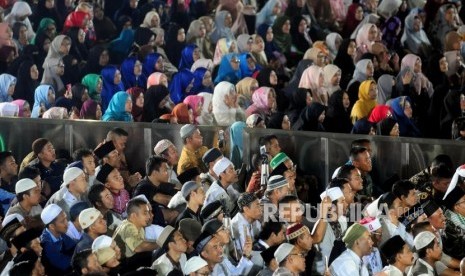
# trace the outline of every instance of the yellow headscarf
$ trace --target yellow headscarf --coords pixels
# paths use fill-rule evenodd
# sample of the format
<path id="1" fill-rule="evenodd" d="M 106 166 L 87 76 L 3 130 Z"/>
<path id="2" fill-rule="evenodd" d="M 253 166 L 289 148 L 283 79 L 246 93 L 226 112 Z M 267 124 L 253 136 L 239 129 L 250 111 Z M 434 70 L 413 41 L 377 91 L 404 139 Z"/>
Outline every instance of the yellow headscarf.
<path id="1" fill-rule="evenodd" d="M 372 100 L 369 96 L 369 92 L 371 84 L 376 84 L 376 82 L 372 80 L 366 80 L 361 83 L 359 88 L 359 92 L 358 96 L 359 100 L 357 100 L 352 109 L 351 114 L 352 123 L 354 123 L 358 120 L 369 116 L 372 110 L 373 110 L 377 103 L 376 99 Z"/>

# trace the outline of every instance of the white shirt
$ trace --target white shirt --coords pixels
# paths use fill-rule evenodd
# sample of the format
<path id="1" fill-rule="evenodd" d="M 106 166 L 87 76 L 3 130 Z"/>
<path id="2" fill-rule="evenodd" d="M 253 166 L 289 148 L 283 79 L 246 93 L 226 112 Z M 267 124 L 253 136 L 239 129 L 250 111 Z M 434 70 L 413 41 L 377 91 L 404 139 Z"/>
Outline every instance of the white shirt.
<path id="1" fill-rule="evenodd" d="M 398 235 L 408 244 L 410 248 L 414 248 L 413 240 L 413 236 L 409 233 L 406 230 L 405 225 L 399 222 L 397 226 L 391 222 L 391 221 L 388 217 L 384 217 L 386 218 L 381 219 L 383 233 L 382 234 L 382 239 L 381 244 L 382 244 L 387 240 L 396 235 Z"/>
<path id="2" fill-rule="evenodd" d="M 345 250 L 340 256 L 333 261 L 330 267 L 330 272 L 332 276 L 370 276 L 366 267 L 363 263 L 360 257 L 356 254 L 350 249 Z"/>
<path id="3" fill-rule="evenodd" d="M 161 233 L 164 229 L 164 228 L 158 225 L 152 224 L 152 225 L 145 227 L 145 236 L 146 240 L 151 240 L 156 241 Z"/>
<path id="4" fill-rule="evenodd" d="M 236 246 L 241 252 L 246 239 L 244 231 L 244 226 L 247 230 L 247 234 L 252 238 L 252 241 L 256 239 L 261 231 L 262 227 L 260 222 L 256 220 L 251 223 L 248 222 L 242 213 L 238 212 L 231 221 L 233 232 L 233 237 L 235 238 Z"/>
<path id="5" fill-rule="evenodd" d="M 63 196 L 63 199 L 68 206 L 70 207 L 74 205 L 74 204 L 78 202 L 78 200 L 74 195 L 70 193 L 68 189 L 66 189 L 66 191 Z"/>
<path id="6" fill-rule="evenodd" d="M 368 269 L 368 265 L 371 269 L 371 274 L 374 274 L 379 272 L 383 269 L 381 257 L 378 248 L 374 247 L 370 255 L 366 256 L 363 256 L 362 260 L 367 267 Z"/>
<path id="7" fill-rule="evenodd" d="M 326 263 L 325 256 L 329 259 L 336 237 L 330 225 L 328 224 L 326 228 L 325 234 L 323 239 L 318 245 L 322 254 L 318 257 L 316 257 L 315 264 L 316 264 L 315 269 L 318 273 L 323 274 L 324 274 L 326 267 Z M 340 216 L 338 219 L 339 225 L 340 223 L 342 233 L 344 233 L 347 228 L 347 218 L 344 216 Z"/>
<path id="8" fill-rule="evenodd" d="M 167 252 L 166 254 L 161 255 L 158 259 L 154 261 L 151 267 L 151 268 L 156 270 L 158 275 L 166 275 L 171 271 L 175 268 L 174 267 L 170 260 L 167 256 Z M 186 255 L 183 253 L 180 258 L 179 262 L 181 269 L 183 269 L 187 260 Z"/>
<path id="9" fill-rule="evenodd" d="M 401 271 L 396 267 L 392 265 L 390 265 L 383 268 L 382 272 L 384 272 L 389 276 L 404 276 L 404 273 Z"/>
<path id="10" fill-rule="evenodd" d="M 215 181 L 211 186 L 206 193 L 206 195 L 205 200 L 203 206 L 207 206 L 210 203 L 216 200 L 220 200 L 226 207 L 225 213 L 230 214 L 233 209 L 234 205 L 225 189 L 221 186 L 220 185 L 218 181 Z"/>
<path id="11" fill-rule="evenodd" d="M 232 276 L 247 275 L 250 271 L 253 265 L 252 261 L 244 257 L 241 258 L 237 266 L 233 265 L 228 258 L 224 257 L 222 262 L 214 266 L 211 276 Z"/>

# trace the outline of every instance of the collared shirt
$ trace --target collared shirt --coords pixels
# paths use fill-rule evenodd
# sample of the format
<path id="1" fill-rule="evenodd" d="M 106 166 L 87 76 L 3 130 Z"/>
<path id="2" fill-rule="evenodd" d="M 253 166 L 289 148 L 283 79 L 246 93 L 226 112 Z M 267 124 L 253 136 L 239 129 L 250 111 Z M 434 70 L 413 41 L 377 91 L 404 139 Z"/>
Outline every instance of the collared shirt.
<path id="1" fill-rule="evenodd" d="M 233 211 L 234 207 L 234 204 L 230 198 L 228 194 L 224 188 L 219 182 L 220 181 L 215 181 L 211 186 L 207 192 L 203 206 L 207 206 L 210 203 L 216 200 L 220 200 L 222 203 L 226 208 L 225 213 L 229 214 Z"/>
<path id="2" fill-rule="evenodd" d="M 33 206 L 29 212 L 28 212 L 21 206 L 19 202 L 16 204 L 7 210 L 9 211 L 5 214 L 7 215 L 14 214 L 16 213 L 19 214 L 25 218 L 27 217 L 31 217 L 40 216 L 40 213 L 41 215 L 43 209 L 42 208 L 40 205 Z"/>
<path id="3" fill-rule="evenodd" d="M 257 219 L 251 223 L 249 223 L 242 213 L 238 212 L 231 220 L 233 235 L 236 239 L 236 248 L 241 250 L 241 253 L 246 239 L 244 229 L 245 227 L 247 230 L 247 234 L 254 240 L 257 238 L 262 229 L 261 223 Z"/>
<path id="4" fill-rule="evenodd" d="M 165 253 L 156 260 L 153 263 L 151 267 L 152 269 L 156 270 L 158 275 L 166 275 L 171 271 L 175 269 L 181 270 L 184 268 L 186 261 L 187 263 L 187 258 L 185 254 L 181 254 L 181 256 L 179 262 L 176 266 L 173 264 L 173 260 L 169 257 L 167 253 Z"/>
<path id="5" fill-rule="evenodd" d="M 381 219 L 382 229 L 383 231 L 381 244 L 382 244 L 387 240 L 392 237 L 396 235 L 398 235 L 412 248 L 414 247 L 413 240 L 413 236 L 409 233 L 406 230 L 405 225 L 399 222 L 397 226 L 387 217 Z"/>
<path id="6" fill-rule="evenodd" d="M 122 189 L 116 194 L 112 192 L 111 194 L 112 194 L 114 201 L 114 206 L 112 210 L 123 217 L 123 218 L 127 217 L 126 211 L 127 203 L 129 202 L 130 198 L 128 191 L 124 189 Z"/>
<path id="7" fill-rule="evenodd" d="M 215 265 L 213 269 L 212 276 L 232 276 L 247 275 L 250 271 L 253 266 L 253 265 L 252 261 L 242 256 L 239 262 L 236 266 L 232 264 L 230 260 L 228 258 L 224 257 L 222 262 Z"/>
<path id="8" fill-rule="evenodd" d="M 68 206 L 70 207 L 76 203 L 78 202 L 78 198 L 76 198 L 67 188 L 66 191 L 63 196 L 63 199 Z"/>
<path id="9" fill-rule="evenodd" d="M 208 151 L 208 148 L 204 146 L 200 147 L 197 151 L 192 151 L 188 149 L 184 146 L 181 153 L 178 163 L 177 168 L 177 174 L 179 175 L 185 171 L 191 168 L 197 167 L 200 171 L 204 173 L 208 171 L 208 170 L 205 164 L 203 163 L 202 158 L 204 154 Z"/>
<path id="10" fill-rule="evenodd" d="M 384 267 L 382 271 L 386 273 L 389 276 L 404 276 L 405 274 L 396 267 L 392 265 L 387 265 L 389 266 Z"/>
<path id="11" fill-rule="evenodd" d="M 294 273 L 287 269 L 288 268 L 282 267 L 280 267 L 271 275 L 276 276 L 296 276 L 300 275 L 298 273 Z"/>
<path id="12" fill-rule="evenodd" d="M 367 269 L 358 255 L 350 249 L 345 250 L 340 256 L 333 261 L 330 267 L 330 271 L 331 275 L 336 276 L 353 276 L 357 275 L 362 276 L 368 276 L 369 274 Z"/>
<path id="13" fill-rule="evenodd" d="M 374 247 L 373 248 L 371 254 L 367 256 L 363 256 L 362 260 L 366 266 L 371 276 L 381 271 L 383 267 L 381 257 L 378 248 Z"/>
<path id="14" fill-rule="evenodd" d="M 79 241 L 76 246 L 74 253 L 75 254 L 82 251 L 87 249 L 91 249 L 94 239 L 84 232 L 82 235 L 81 239 Z"/>
<path id="15" fill-rule="evenodd" d="M 68 229 L 66 233 L 70 238 L 77 242 L 78 241 L 80 240 L 83 233 L 83 231 L 78 231 L 73 222 L 69 221 L 68 224 Z"/>
<path id="16" fill-rule="evenodd" d="M 124 254 L 127 258 L 131 257 L 135 254 L 134 250 L 141 244 L 145 241 L 145 233 L 144 228 L 138 229 L 134 224 L 127 220 L 124 220 L 121 224 L 115 231 L 115 233 L 113 237 L 120 248 L 124 250 Z"/>
<path id="17" fill-rule="evenodd" d="M 433 267 L 432 267 L 425 261 L 419 258 L 418 258 L 410 269 L 407 275 L 410 276 L 436 276 L 438 275 Z M 418 269 L 418 267 L 422 267 L 426 269 Z M 420 274 L 419 274 L 415 272 L 424 272 Z"/>
<path id="18" fill-rule="evenodd" d="M 200 215 L 201 208 L 199 207 L 197 211 L 198 212 L 195 212 L 188 207 L 186 205 L 186 209 L 178 215 L 178 216 L 176 220 L 176 225 L 178 225 L 181 220 L 185 218 L 189 218 L 193 219 L 197 221 L 202 225 L 203 225 L 203 221 Z"/>
<path id="19" fill-rule="evenodd" d="M 46 228 L 42 233 L 40 237 L 41 243 L 43 248 L 43 252 L 42 256 L 44 263 L 45 268 L 48 275 L 59 275 L 65 272 L 69 272 L 71 269 L 71 258 L 73 254 L 76 244 L 76 242 L 66 235 L 61 235 L 57 238 Z"/>

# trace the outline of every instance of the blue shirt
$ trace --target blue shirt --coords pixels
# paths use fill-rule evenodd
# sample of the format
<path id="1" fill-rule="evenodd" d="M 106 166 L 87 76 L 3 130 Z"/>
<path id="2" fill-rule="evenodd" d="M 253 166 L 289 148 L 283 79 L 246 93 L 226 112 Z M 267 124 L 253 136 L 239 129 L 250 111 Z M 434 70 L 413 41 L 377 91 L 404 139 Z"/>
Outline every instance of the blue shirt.
<path id="1" fill-rule="evenodd" d="M 40 237 L 41 243 L 43 250 L 42 258 L 48 275 L 58 275 L 72 271 L 71 270 L 71 260 L 74 250 L 76 246 L 76 242 L 66 235 L 61 235 L 57 238 L 46 228 L 42 233 Z"/>

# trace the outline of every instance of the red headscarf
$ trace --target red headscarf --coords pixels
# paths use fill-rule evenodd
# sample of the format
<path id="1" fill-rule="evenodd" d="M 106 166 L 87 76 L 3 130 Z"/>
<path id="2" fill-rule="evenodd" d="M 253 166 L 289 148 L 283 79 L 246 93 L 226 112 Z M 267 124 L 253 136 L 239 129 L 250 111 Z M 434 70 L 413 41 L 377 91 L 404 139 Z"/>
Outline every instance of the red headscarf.
<path id="1" fill-rule="evenodd" d="M 390 107 L 385 105 L 377 105 L 372 111 L 368 120 L 369 122 L 373 123 L 377 123 L 388 117 L 388 115 L 392 115 L 392 113 Z"/>
<path id="2" fill-rule="evenodd" d="M 187 105 L 183 103 L 179 103 L 174 107 L 172 111 L 172 115 L 176 117 L 178 122 L 178 124 L 190 124 L 189 108 L 188 105 Z"/>
<path id="3" fill-rule="evenodd" d="M 85 23 L 85 19 L 90 20 L 90 18 L 89 14 L 82 11 L 74 11 L 69 14 L 65 20 L 63 32 L 67 32 L 71 27 L 78 27 L 82 29 L 86 32 L 87 32 L 87 26 L 83 24 Z"/>

